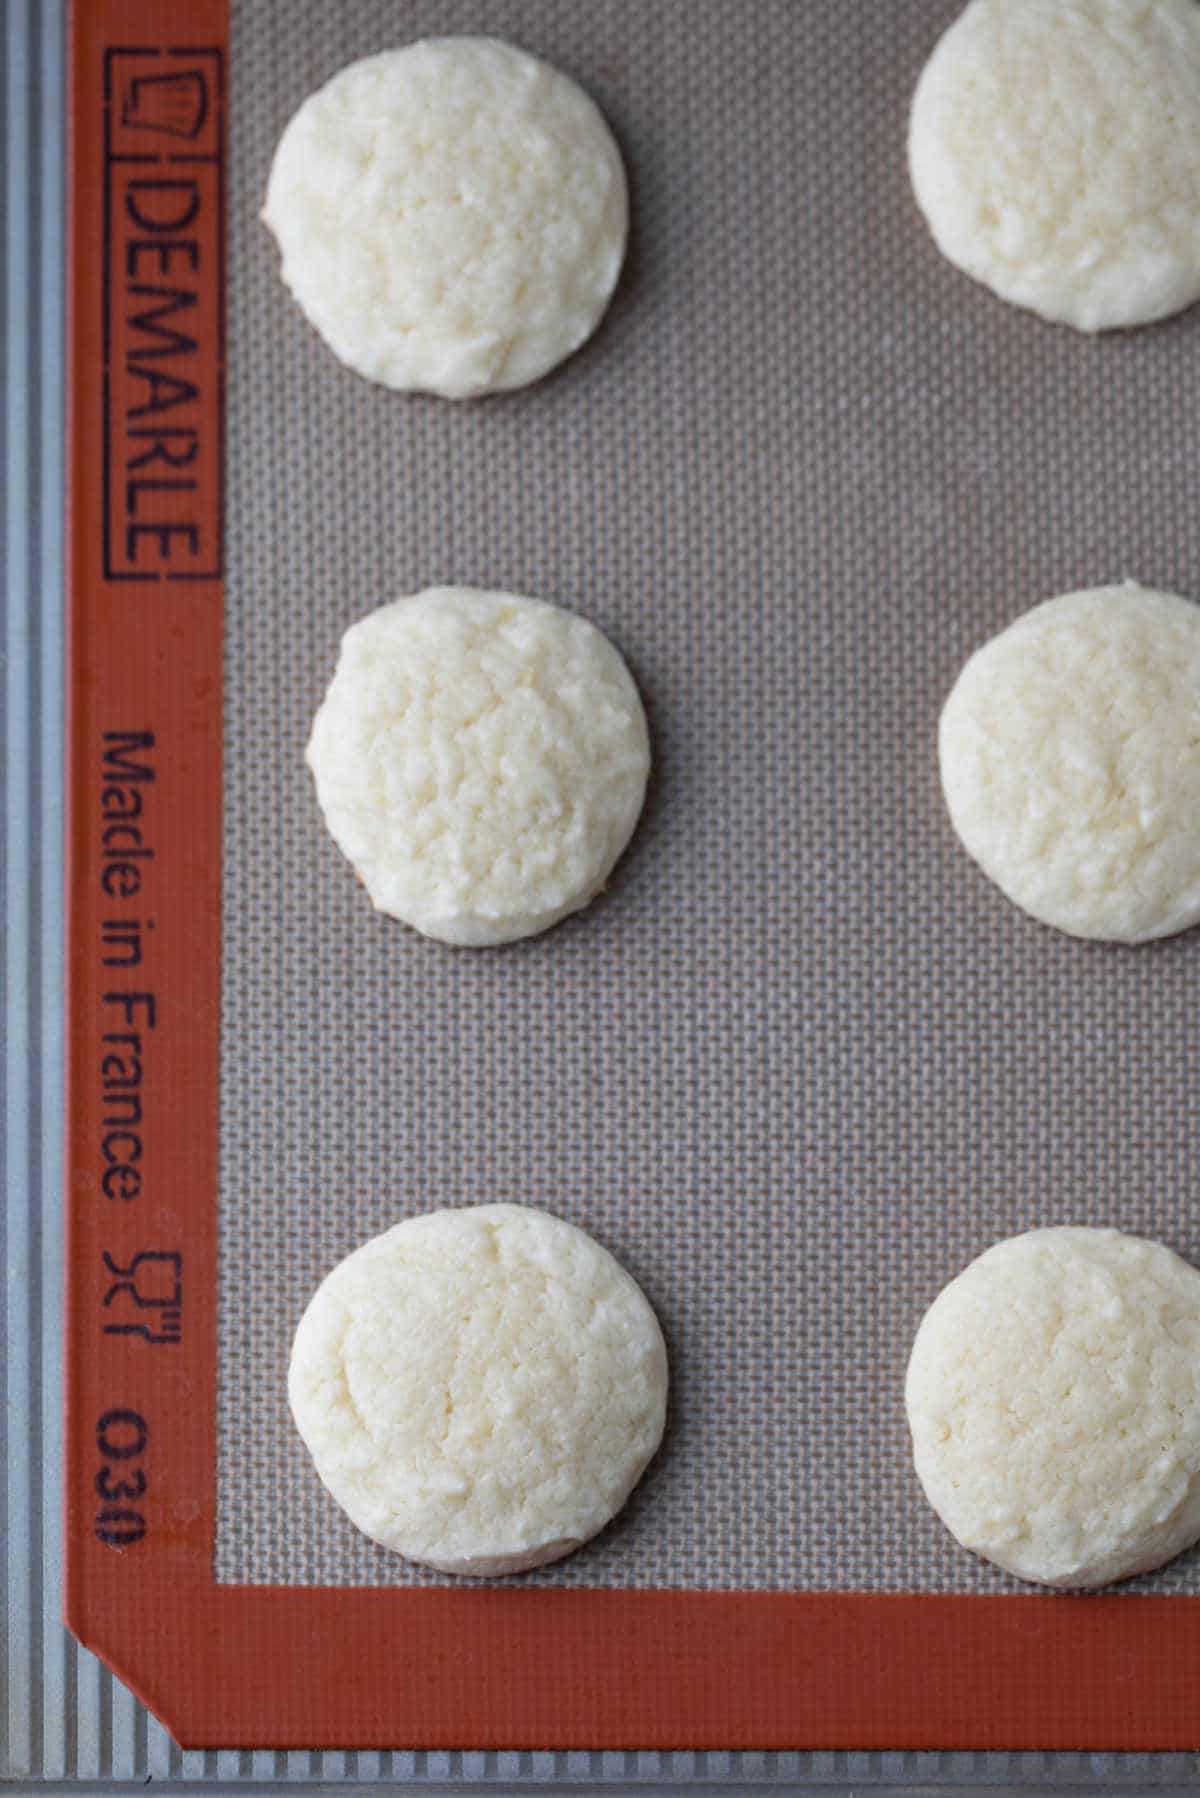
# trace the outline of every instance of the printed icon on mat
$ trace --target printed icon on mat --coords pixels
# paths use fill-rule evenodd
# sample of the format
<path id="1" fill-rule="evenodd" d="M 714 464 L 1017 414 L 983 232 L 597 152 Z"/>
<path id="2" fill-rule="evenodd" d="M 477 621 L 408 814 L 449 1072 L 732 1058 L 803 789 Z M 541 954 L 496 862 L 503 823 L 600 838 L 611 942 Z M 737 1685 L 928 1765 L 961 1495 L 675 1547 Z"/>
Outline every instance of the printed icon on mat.
<path id="1" fill-rule="evenodd" d="M 208 96 L 205 75 L 199 68 L 162 74 L 134 75 L 126 84 L 121 103 L 120 121 L 123 126 L 152 131 L 187 140 L 194 140 L 199 136 L 208 113 Z"/>
<path id="2" fill-rule="evenodd" d="M 223 152 L 224 56 L 219 46 L 177 48 L 125 45 L 105 51 L 104 149 L 106 161 L 132 160 L 186 163 L 221 159 Z"/>
<path id="3" fill-rule="evenodd" d="M 154 1313 L 150 1320 L 105 1322 L 103 1334 L 112 1335 L 135 1335 L 153 1343 L 178 1343 L 181 1337 L 182 1279 L 182 1256 L 177 1252 L 152 1250 L 138 1252 L 127 1266 L 120 1266 L 106 1250 L 102 1257 L 109 1274 L 116 1277 L 104 1295 L 103 1305 L 106 1310 L 116 1304 L 115 1316 L 120 1317 L 122 1301 L 127 1301 L 136 1309 Z"/>

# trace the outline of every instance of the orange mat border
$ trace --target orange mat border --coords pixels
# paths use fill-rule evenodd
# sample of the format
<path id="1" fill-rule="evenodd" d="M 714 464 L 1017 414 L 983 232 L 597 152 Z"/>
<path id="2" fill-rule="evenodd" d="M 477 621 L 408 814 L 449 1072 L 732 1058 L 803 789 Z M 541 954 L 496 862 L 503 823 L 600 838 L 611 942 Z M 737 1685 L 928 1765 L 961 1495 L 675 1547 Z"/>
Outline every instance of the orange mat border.
<path id="1" fill-rule="evenodd" d="M 219 577 L 223 359 L 223 92 L 229 26 L 223 1 L 75 0 L 71 46 L 69 489 L 69 1033 L 66 1473 L 66 1620 L 187 1746 L 549 1748 L 900 1748 L 1188 1750 L 1200 1747 L 1200 1604 L 1175 1598 L 977 1597 L 578 1591 L 522 1589 L 382 1590 L 232 1588 L 215 1586 L 216 1229 L 220 933 L 222 584 Z M 138 1036 L 139 1142 L 105 1140 L 104 1035 Z M 196 338 L 194 352 L 131 319 L 135 285 L 196 292 L 155 324 Z M 154 747 L 119 752 L 154 771 L 146 782 L 103 760 L 106 732 L 154 734 Z M 143 806 L 134 830 L 105 839 L 105 814 L 132 809 L 131 790 Z M 194 395 L 147 375 L 146 345 L 167 346 L 152 366 L 196 389 Z M 129 486 L 147 471 L 185 487 Z M 124 1044 L 106 1071 L 132 1078 Z M 181 435 L 134 435 L 170 420 Z M 146 249 L 167 238 L 195 249 Z"/>

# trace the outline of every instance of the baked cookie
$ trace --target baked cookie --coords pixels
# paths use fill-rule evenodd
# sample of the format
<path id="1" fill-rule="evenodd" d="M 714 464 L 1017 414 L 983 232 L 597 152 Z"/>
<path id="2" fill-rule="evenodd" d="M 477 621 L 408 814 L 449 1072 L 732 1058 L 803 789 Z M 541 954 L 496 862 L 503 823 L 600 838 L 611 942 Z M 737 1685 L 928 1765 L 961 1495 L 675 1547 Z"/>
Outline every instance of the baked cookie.
<path id="1" fill-rule="evenodd" d="M 1020 1578 L 1056 1587 L 1091 1588 L 1157 1568 L 1200 1539 L 1200 1273 L 1161 1245 L 1107 1229 L 1060 1227 L 1035 1231 L 995 1244 L 946 1287 L 925 1315 L 907 1368 L 906 1399 L 917 1472 L 931 1505 L 961 1544 Z"/>
<path id="2" fill-rule="evenodd" d="M 944 794 L 955 829 L 970 854 L 1011 900 L 1040 920 L 1077 937 L 1136 943 L 1182 931 L 1200 921 L 1200 607 L 1178 597 L 1129 583 L 1061 596 L 1027 613 L 970 657 L 946 702 L 940 721 L 939 754 Z"/>
<path id="3" fill-rule="evenodd" d="M 303 103 L 284 131 L 273 162 L 262 216 L 279 243 L 284 280 L 308 319 L 344 363 L 378 384 L 459 399 L 522 386 L 538 379 L 577 349 L 594 331 L 613 293 L 623 261 L 629 217 L 623 161 L 608 126 L 592 100 L 568 77 L 519 49 L 487 37 L 449 37 L 418 42 L 348 65 Z"/>
<path id="4" fill-rule="evenodd" d="M 1200 7 L 1192 0 L 973 0 L 936 46 L 916 88 L 909 131 L 909 162 L 914 192 L 940 250 L 952 263 L 1008 301 L 1089 332 L 1150 323 L 1190 305 L 1200 296 Z"/>
<path id="5" fill-rule="evenodd" d="M 347 630 L 331 685 L 314 721 L 306 755 L 328 827 L 379 909 L 448 944 L 499 944 L 540 932 L 587 903 L 600 891 L 633 832 L 642 807 L 650 763 L 646 720 L 635 684 L 616 648 L 587 621 L 550 603 L 456 586 L 430 589 L 380 608 Z"/>
<path id="6" fill-rule="evenodd" d="M 361 1531 L 409 1559 L 450 1573 L 481 1576 L 515 1573 L 564 1557 L 594 1535 L 621 1509 L 659 1445 L 664 1425 L 668 1375 L 664 1343 L 654 1312 L 636 1284 L 605 1249 L 576 1227 L 538 1209 L 498 1204 L 416 1215 L 365 1244 L 334 1268 L 317 1290 L 296 1331 L 289 1376 L 289 1398 L 296 1423 L 325 1485 Z"/>

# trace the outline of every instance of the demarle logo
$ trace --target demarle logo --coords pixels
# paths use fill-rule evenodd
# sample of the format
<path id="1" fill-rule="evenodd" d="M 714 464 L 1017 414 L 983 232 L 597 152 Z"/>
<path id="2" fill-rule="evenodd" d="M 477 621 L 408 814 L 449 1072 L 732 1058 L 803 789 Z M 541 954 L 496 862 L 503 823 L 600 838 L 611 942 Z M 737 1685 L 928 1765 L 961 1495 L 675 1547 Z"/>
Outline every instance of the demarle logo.
<path id="1" fill-rule="evenodd" d="M 176 73 L 135 75 L 126 83 L 120 106 L 120 123 L 127 128 L 154 132 L 189 141 L 198 139 L 208 115 L 208 94 L 204 71 L 192 68 Z"/>
<path id="2" fill-rule="evenodd" d="M 109 50 L 106 69 L 105 150 L 107 191 L 104 221 L 104 460 L 103 569 L 108 581 L 214 580 L 221 570 L 222 304 L 224 223 L 222 61 L 218 50 L 129 47 Z"/>

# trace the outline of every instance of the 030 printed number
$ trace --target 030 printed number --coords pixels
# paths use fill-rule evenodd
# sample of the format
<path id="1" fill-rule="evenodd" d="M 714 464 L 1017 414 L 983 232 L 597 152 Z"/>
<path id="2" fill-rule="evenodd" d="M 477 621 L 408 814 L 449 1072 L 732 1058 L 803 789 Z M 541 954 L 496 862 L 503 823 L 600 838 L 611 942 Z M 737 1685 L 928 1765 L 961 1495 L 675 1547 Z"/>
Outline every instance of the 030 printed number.
<path id="1" fill-rule="evenodd" d="M 97 1445 L 103 1461 L 95 1477 L 95 1490 L 103 1502 L 95 1520 L 95 1534 L 100 1541 L 113 1547 L 127 1547 L 141 1540 L 146 1532 L 145 1516 L 140 1509 L 132 1508 L 131 1501 L 141 1500 L 147 1489 L 147 1477 L 141 1466 L 134 1465 L 143 1455 L 149 1436 L 148 1425 L 138 1412 L 118 1408 L 106 1411 L 97 1423 Z"/>

